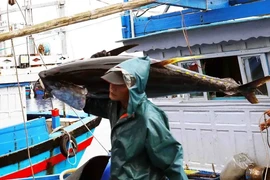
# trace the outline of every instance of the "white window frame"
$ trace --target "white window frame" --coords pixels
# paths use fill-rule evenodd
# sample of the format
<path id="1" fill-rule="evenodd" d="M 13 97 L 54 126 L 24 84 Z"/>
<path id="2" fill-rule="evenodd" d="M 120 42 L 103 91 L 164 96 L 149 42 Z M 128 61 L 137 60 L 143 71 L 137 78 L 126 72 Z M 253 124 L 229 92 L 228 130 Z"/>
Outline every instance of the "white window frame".
<path id="1" fill-rule="evenodd" d="M 238 62 L 240 70 L 242 80 L 243 84 L 244 84 L 248 83 L 247 76 L 246 71 L 245 73 L 244 62 L 244 58 L 256 56 L 259 56 L 260 58 L 263 71 L 264 76 L 269 76 L 269 71 L 267 62 L 266 55 L 265 53 L 262 53 L 258 54 L 253 54 L 238 56 Z M 257 95 L 257 96 L 262 98 L 265 97 L 269 97 L 270 95 L 270 84 L 268 81 L 266 84 L 268 96 L 264 95 Z"/>

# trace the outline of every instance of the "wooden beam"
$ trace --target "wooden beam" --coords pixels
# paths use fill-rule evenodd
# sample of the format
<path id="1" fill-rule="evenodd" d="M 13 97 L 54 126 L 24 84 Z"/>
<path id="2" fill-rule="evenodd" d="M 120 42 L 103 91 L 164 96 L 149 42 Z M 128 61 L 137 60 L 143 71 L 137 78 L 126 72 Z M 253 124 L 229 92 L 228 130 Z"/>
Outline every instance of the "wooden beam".
<path id="1" fill-rule="evenodd" d="M 120 12 L 136 8 L 145 5 L 155 2 L 155 0 L 136 0 L 132 1 L 123 3 L 119 3 L 100 8 L 94 10 L 76 14 L 72 16 L 64 17 L 55 19 L 31 26 L 22 29 L 4 33 L 0 33 L 0 42 L 13 38 L 34 34 L 46 31 L 57 28 L 90 20 L 114 14 Z"/>

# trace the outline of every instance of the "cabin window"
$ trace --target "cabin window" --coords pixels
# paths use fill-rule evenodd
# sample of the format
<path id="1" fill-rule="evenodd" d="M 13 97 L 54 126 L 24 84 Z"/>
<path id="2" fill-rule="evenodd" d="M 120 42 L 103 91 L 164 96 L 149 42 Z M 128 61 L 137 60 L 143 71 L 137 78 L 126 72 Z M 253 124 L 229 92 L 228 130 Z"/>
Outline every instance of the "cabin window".
<path id="1" fill-rule="evenodd" d="M 244 83 L 247 83 L 263 77 L 268 75 L 267 66 L 264 53 L 263 55 L 258 54 L 260 55 L 244 56 L 239 57 L 239 62 L 241 65 L 240 67 L 242 71 L 242 78 Z M 260 95 L 267 95 L 269 94 L 266 83 L 260 87 L 258 87 L 256 92 L 255 93 L 255 94 Z"/>

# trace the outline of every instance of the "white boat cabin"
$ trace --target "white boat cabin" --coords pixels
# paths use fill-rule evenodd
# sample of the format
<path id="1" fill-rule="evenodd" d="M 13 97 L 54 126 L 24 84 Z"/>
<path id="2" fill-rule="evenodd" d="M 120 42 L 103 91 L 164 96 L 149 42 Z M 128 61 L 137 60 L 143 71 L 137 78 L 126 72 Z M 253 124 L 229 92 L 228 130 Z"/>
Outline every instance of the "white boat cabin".
<path id="1" fill-rule="evenodd" d="M 25 86 L 29 86 L 29 83 L 20 83 L 19 87 L 17 83 L 10 83 L 8 84 L 0 84 L 0 118 L 1 116 L 0 123 L 0 129 L 14 125 L 22 123 L 24 123 L 24 120 L 27 121 L 27 114 L 26 101 Z M 19 88 L 20 89 L 21 95 L 19 92 Z M 21 102 L 21 98 L 22 100 L 22 105 Z"/>
<path id="2" fill-rule="evenodd" d="M 270 84 L 269 82 L 259 88 L 256 93 L 259 100 L 259 104 L 250 104 L 240 93 L 233 96 L 228 96 L 223 93 L 215 92 L 203 92 L 182 94 L 166 97 L 153 99 L 153 102 L 166 111 L 170 121 L 171 130 L 178 141 L 183 144 L 184 152 L 184 160 L 187 165 L 192 168 L 205 169 L 212 170 L 212 163 L 214 164 L 217 171 L 221 171 L 235 154 L 245 153 L 258 164 L 262 166 L 267 166 L 265 146 L 262 136 L 266 140 L 266 133 L 261 134 L 259 127 L 259 121 L 263 121 L 263 113 L 270 108 Z M 175 57 L 187 57 L 187 60 L 178 63 L 179 66 L 208 75 L 221 78 L 233 78 L 238 84 L 244 84 L 265 76 L 269 76 L 270 52 L 270 36 L 269 32 L 270 18 L 263 18 L 252 21 L 244 21 L 240 23 L 232 23 L 212 25 L 202 27 L 192 28 L 187 31 L 190 48 L 187 45 L 182 29 L 176 30 L 165 31 L 144 36 L 121 40 L 125 44 L 140 44 L 129 52 L 141 51 L 152 58 L 163 59 L 167 59 Z"/>

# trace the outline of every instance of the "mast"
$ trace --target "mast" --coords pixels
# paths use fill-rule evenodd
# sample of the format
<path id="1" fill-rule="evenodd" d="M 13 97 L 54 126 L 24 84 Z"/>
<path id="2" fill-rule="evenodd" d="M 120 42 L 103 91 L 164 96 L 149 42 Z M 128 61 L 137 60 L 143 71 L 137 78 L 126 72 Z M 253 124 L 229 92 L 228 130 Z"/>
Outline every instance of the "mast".
<path id="1" fill-rule="evenodd" d="M 27 27 L 32 25 L 33 23 L 32 7 L 31 9 L 32 4 L 31 0 L 25 0 L 24 2 L 25 8 L 26 6 L 25 11 L 25 26 L 23 27 Z M 28 60 L 26 61 L 29 61 L 25 64 L 28 66 L 29 65 L 30 55 L 31 54 L 35 54 L 35 50 L 33 37 L 31 35 L 27 35 L 29 36 L 26 36 L 26 44 Z"/>

